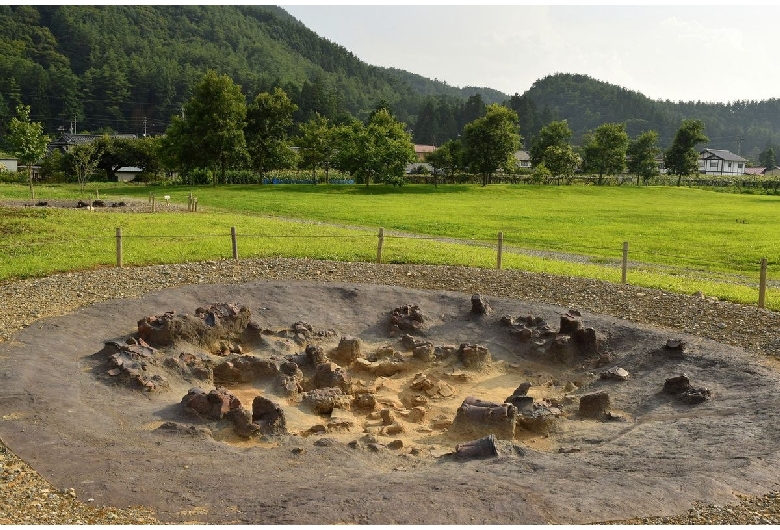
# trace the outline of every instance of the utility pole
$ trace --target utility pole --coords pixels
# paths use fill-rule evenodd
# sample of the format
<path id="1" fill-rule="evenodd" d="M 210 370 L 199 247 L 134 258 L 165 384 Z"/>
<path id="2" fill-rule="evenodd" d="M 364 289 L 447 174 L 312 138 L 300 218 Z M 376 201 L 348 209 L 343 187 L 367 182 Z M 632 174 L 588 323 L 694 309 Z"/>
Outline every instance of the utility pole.
<path id="1" fill-rule="evenodd" d="M 143 137 L 145 138 L 147 135 L 147 119 L 145 116 L 143 119 L 143 124 L 144 128 Z"/>
<path id="2" fill-rule="evenodd" d="M 738 156 L 741 156 L 741 144 L 744 139 L 744 138 L 739 137 L 741 138 L 736 139 L 738 140 Z"/>

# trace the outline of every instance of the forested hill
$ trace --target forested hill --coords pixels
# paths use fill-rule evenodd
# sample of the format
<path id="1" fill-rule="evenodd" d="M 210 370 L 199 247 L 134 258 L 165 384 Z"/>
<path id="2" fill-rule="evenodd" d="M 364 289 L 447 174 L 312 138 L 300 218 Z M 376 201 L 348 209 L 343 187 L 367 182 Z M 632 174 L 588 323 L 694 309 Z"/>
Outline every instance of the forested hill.
<path id="1" fill-rule="evenodd" d="M 702 120 L 709 140 L 708 147 L 741 152 L 742 156 L 755 160 L 759 152 L 771 146 L 777 152 L 780 145 L 780 100 L 774 98 L 766 101 L 736 101 L 724 103 L 681 102 L 653 100 L 637 92 L 582 75 L 564 74 L 554 74 L 537 81 L 523 95 L 523 99 L 533 102 L 533 114 L 524 121 L 529 122 L 535 116 L 542 124 L 554 120 L 566 119 L 574 134 L 573 142 L 577 143 L 584 133 L 604 123 L 625 122 L 628 135 L 633 137 L 646 130 L 656 130 L 659 134 L 659 144 L 664 148 L 669 146 L 683 119 L 694 118 Z"/>
<path id="2" fill-rule="evenodd" d="M 297 121 L 307 120 L 315 109 L 330 118 L 348 114 L 363 118 L 381 102 L 388 105 L 401 121 L 412 122 L 425 95 L 445 96 L 463 102 L 475 89 L 462 90 L 412 74 L 367 65 L 342 47 L 317 36 L 281 8 L 269 6 L 0 6 L 0 124 L 7 123 L 19 102 L 31 105 L 34 120 L 43 122 L 47 131 L 68 128 L 75 117 L 79 131 L 111 130 L 141 134 L 145 119 L 148 133 L 163 133 L 172 115 L 180 112 L 194 85 L 209 68 L 230 76 L 251 100 L 257 94 L 280 85 L 300 108 Z M 504 94 L 485 89 L 493 102 L 507 98 Z"/>
<path id="3" fill-rule="evenodd" d="M 625 122 L 631 138 L 650 128 L 659 132 L 661 147 L 668 147 L 683 118 L 700 118 L 710 139 L 708 147 L 731 150 L 753 159 L 768 146 L 780 153 L 780 100 L 717 103 L 656 101 L 636 92 L 582 75 L 554 74 L 537 81 L 527 90 L 521 86 L 512 97 L 490 88 L 456 87 L 401 70 L 368 65 L 346 49 L 318 36 L 282 9 L 274 6 L 143 6 L 0 6 L 0 138 L 18 103 L 31 105 L 33 120 L 42 122 L 48 134 L 70 129 L 75 119 L 78 131 L 163 134 L 173 114 L 179 114 L 193 87 L 209 69 L 231 76 L 251 102 L 255 95 L 280 85 L 299 108 L 293 119 L 299 123 L 310 119 L 315 111 L 335 121 L 350 116 L 364 118 L 382 103 L 412 130 L 415 142 L 438 145 L 460 135 L 463 125 L 484 113 L 485 103 L 504 102 L 519 113 L 521 134 L 528 141 L 548 122 L 567 118 L 577 144 L 584 133 L 606 122 Z"/>

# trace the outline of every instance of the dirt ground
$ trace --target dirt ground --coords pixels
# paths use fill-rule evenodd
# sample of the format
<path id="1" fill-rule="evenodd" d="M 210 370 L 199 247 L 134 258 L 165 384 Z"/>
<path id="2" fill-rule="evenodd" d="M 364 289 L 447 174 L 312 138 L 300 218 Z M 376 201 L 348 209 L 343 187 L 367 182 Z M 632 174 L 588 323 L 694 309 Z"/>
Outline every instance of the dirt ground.
<path id="1" fill-rule="evenodd" d="M 80 499 L 113 506 L 151 506 L 164 522 L 292 524 L 492 524 L 587 523 L 684 512 L 696 501 L 721 504 L 737 501 L 736 494 L 760 494 L 779 486 L 780 384 L 776 370 L 744 351 L 693 336 L 635 325 L 615 318 L 583 313 L 582 322 L 601 336 L 600 352 L 612 354 L 612 364 L 598 369 L 587 359 L 561 363 L 519 341 L 500 320 L 503 315 L 543 317 L 555 330 L 566 308 L 488 297 L 493 313 L 481 317 L 471 313 L 471 293 L 440 292 L 371 285 L 261 282 L 242 285 L 193 286 L 164 290 L 139 299 L 109 301 L 36 323 L 0 346 L 0 436 L 11 449 L 58 488 L 74 488 Z M 467 370 L 454 358 L 429 364 L 409 358 L 404 371 L 386 378 L 355 370 L 353 378 L 376 393 L 380 408 L 392 408 L 404 431 L 390 436 L 381 433 L 381 420 L 362 411 L 343 412 L 354 425 L 350 430 L 312 434 L 310 428 L 327 422 L 303 405 L 276 395 L 268 384 L 244 385 L 230 389 L 247 405 L 259 394 L 281 403 L 287 417 L 289 435 L 247 440 L 235 436 L 227 422 L 207 422 L 185 413 L 180 400 L 194 384 L 171 376 L 169 391 L 149 393 L 106 382 L 96 355 L 108 340 L 122 340 L 135 332 L 138 319 L 170 311 L 192 314 L 197 307 L 221 302 L 246 305 L 263 328 L 283 330 L 300 320 L 336 334 L 320 342 L 327 352 L 344 334 L 361 338 L 367 351 L 387 345 L 401 351 L 399 336 L 388 335 L 388 318 L 392 309 L 414 303 L 429 319 L 419 337 L 439 345 L 479 344 L 488 348 L 494 361 L 486 371 Z M 511 440 L 498 440 L 498 457 L 468 460 L 452 458 L 456 445 L 487 433 L 458 433 L 447 427 L 466 396 L 502 403 L 524 381 L 531 382 L 530 396 L 559 403 L 563 414 L 549 435 L 524 433 Z M 446 383 L 441 393 L 428 397 L 423 421 L 407 421 L 411 383 L 419 372 Z M 711 389 L 711 400 L 689 406 L 662 392 L 665 379 L 685 372 L 694 386 Z M 621 422 L 582 418 L 577 412 L 580 395 L 605 389 Z M 303 352 L 301 344 L 279 340 L 273 352 L 249 351 L 253 356 Z M 599 371 L 617 365 L 632 374 L 626 382 L 601 380 Z M 685 355 L 668 355 L 663 348 L 669 338 L 688 342 Z M 386 446 L 401 439 L 400 449 Z M 160 428 L 173 421 L 179 428 Z"/>

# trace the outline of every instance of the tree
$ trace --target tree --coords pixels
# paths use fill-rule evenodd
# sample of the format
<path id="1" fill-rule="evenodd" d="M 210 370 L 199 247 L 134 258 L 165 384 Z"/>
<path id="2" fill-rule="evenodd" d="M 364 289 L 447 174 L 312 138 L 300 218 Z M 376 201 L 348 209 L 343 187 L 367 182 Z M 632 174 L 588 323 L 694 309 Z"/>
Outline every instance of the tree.
<path id="1" fill-rule="evenodd" d="M 44 157 L 50 140 L 49 136 L 43 135 L 43 127 L 40 122 L 30 122 L 30 106 L 18 105 L 16 109 L 17 116 L 12 118 L 9 125 L 9 132 L 7 140 L 11 146 L 15 155 L 21 163 L 27 167 L 29 187 L 31 198 L 35 198 L 32 173 L 32 165 Z"/>
<path id="2" fill-rule="evenodd" d="M 637 183 L 638 185 L 640 176 L 646 185 L 648 180 L 654 176 L 659 174 L 659 167 L 656 159 L 661 152 L 660 148 L 657 146 L 658 138 L 658 132 L 651 130 L 643 133 L 629 143 L 627 154 L 627 166 L 630 173 L 637 175 Z"/>
<path id="3" fill-rule="evenodd" d="M 545 162 L 544 157 L 547 148 L 554 146 L 561 147 L 568 146 L 573 133 L 565 120 L 561 121 L 554 121 L 542 127 L 538 135 L 533 138 L 530 153 L 531 163 L 534 167 L 539 164 Z M 552 169 L 548 163 L 547 165 L 548 169 Z"/>
<path id="4" fill-rule="evenodd" d="M 695 149 L 696 145 L 700 143 L 704 143 L 708 141 L 708 137 L 704 135 L 704 125 L 702 121 L 697 119 L 688 119 L 683 121 L 675 136 L 672 144 L 665 154 L 665 165 L 669 174 L 678 175 L 677 186 L 680 186 L 682 177 L 693 174 L 698 172 L 698 164 L 699 154 Z"/>
<path id="5" fill-rule="evenodd" d="M 195 88 L 193 97 L 185 104 L 182 117 L 174 116 L 171 124 L 166 132 L 165 151 L 170 159 L 185 170 L 196 168 L 219 168 L 224 182 L 226 168 L 230 165 L 245 160 L 246 144 L 244 133 L 246 114 L 246 103 L 240 88 L 226 75 L 219 76 L 213 71 L 209 71 Z M 217 178 L 215 174 L 213 184 L 217 185 Z"/>
<path id="6" fill-rule="evenodd" d="M 283 90 L 277 87 L 270 93 L 262 93 L 257 95 L 254 101 L 247 109 L 246 142 L 254 168 L 263 176 L 270 170 L 290 167 L 295 157 L 287 142 L 288 133 L 293 123 L 293 114 L 298 108 L 289 98 Z"/>
<path id="7" fill-rule="evenodd" d="M 490 181 L 490 177 L 500 168 L 509 169 L 513 153 L 518 149 L 520 142 L 520 137 L 517 131 L 517 114 L 509 108 L 496 104 L 492 104 L 487 107 L 485 116 L 478 118 L 465 126 L 463 134 L 464 156 L 464 162 L 475 171 L 482 175 L 482 185 L 486 186 Z"/>
<path id="8" fill-rule="evenodd" d="M 300 150 L 301 160 L 301 166 L 311 168 L 315 184 L 317 183 L 316 168 L 323 168 L 325 172 L 325 182 L 329 183 L 329 169 L 335 155 L 334 130 L 327 118 L 316 113 L 314 118 L 305 123 L 300 125 L 300 135 L 297 139 L 297 143 Z"/>
<path id="9" fill-rule="evenodd" d="M 101 152 L 97 141 L 73 146 L 68 154 L 69 164 L 80 186 L 80 192 L 83 198 L 85 185 L 89 178 L 97 169 L 101 156 Z"/>
<path id="10" fill-rule="evenodd" d="M 563 179 L 568 183 L 571 181 L 577 168 L 581 162 L 581 158 L 573 150 L 569 145 L 562 146 L 558 145 L 551 145 L 544 151 L 542 164 L 545 165 L 552 175 Z"/>
<path id="11" fill-rule="evenodd" d="M 773 148 L 769 147 L 764 151 L 759 154 L 759 163 L 767 169 L 768 171 L 774 169 L 777 165 L 775 153 Z"/>
<path id="12" fill-rule="evenodd" d="M 404 125 L 393 118 L 388 109 L 380 108 L 373 113 L 368 124 L 364 125 L 358 121 L 336 128 L 337 161 L 340 168 L 349 172 L 365 182 L 367 187 L 371 180 L 399 185 L 403 183 L 404 172 L 407 164 L 415 160 L 415 154 L 410 134 L 405 129 Z"/>
<path id="13" fill-rule="evenodd" d="M 612 175 L 622 172 L 626 163 L 626 154 L 629 142 L 624 123 L 606 123 L 599 126 L 595 131 L 586 137 L 584 151 L 583 162 L 585 170 L 598 172 L 598 184 L 601 185 L 604 174 Z"/>

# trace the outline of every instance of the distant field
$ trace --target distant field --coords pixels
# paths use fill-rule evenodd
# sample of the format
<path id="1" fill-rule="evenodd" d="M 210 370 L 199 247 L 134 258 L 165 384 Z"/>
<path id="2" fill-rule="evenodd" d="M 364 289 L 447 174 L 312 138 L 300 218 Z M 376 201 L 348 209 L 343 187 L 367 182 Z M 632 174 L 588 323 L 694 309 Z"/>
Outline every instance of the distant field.
<path id="1" fill-rule="evenodd" d="M 619 263 L 623 240 L 630 243 L 629 283 L 684 292 L 698 291 L 747 304 L 756 302 L 760 258 L 769 259 L 769 280 L 780 280 L 780 196 L 726 194 L 695 189 L 664 187 L 522 186 L 518 185 L 468 186 L 360 186 L 288 185 L 197 187 L 148 187 L 133 185 L 99 184 L 100 198 L 135 198 L 146 200 L 152 191 L 159 201 L 168 194 L 173 202 L 186 204 L 190 191 L 198 198 L 200 212 L 141 214 L 46 210 L 3 210 L 0 225 L 0 253 L 7 254 L 0 264 L 0 278 L 45 274 L 54 271 L 110 265 L 114 262 L 115 228 L 121 226 L 126 236 L 125 264 L 141 264 L 231 257 L 230 226 L 238 228 L 240 256 L 287 255 L 326 259 L 371 261 L 376 258 L 377 228 L 428 237 L 424 239 L 387 236 L 384 246 L 384 262 L 441 263 L 494 267 L 497 233 L 504 233 L 503 267 L 620 281 Z M 37 187 L 36 196 L 41 199 L 78 198 L 76 186 Z M 0 185 L 0 199 L 26 198 L 28 191 L 23 185 Z M 766 305 L 780 308 L 780 302 L 770 289 Z M 531 255 L 527 251 L 550 251 L 566 255 Z M 94 199 L 94 183 L 89 190 Z"/>

